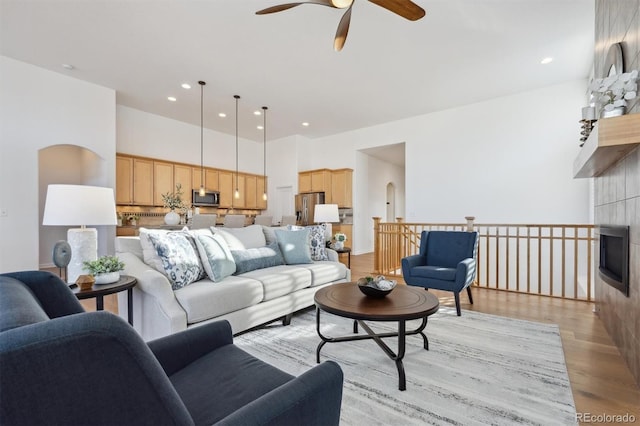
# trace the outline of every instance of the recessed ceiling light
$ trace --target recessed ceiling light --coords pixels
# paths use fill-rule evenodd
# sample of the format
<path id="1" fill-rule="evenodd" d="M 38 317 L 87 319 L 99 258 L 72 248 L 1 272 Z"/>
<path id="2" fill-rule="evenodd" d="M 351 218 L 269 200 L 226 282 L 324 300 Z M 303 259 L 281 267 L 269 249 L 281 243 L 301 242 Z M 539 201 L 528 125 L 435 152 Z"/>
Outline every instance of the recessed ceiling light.
<path id="1" fill-rule="evenodd" d="M 224 113 L 222 112 L 218 114 L 219 117 L 224 118 L 227 116 L 226 113 Z"/>
<path id="2" fill-rule="evenodd" d="M 309 125 L 309 123 L 307 122 L 302 122 L 302 124 L 301 122 L 302 126 L 308 127 Z"/>
<path id="3" fill-rule="evenodd" d="M 170 95 L 167 99 L 172 102 L 175 102 L 177 99 L 175 97 L 171 96 Z"/>
<path id="4" fill-rule="evenodd" d="M 265 128 L 261 125 L 258 125 L 257 128 L 258 130 L 262 130 Z"/>
<path id="5" fill-rule="evenodd" d="M 184 83 L 180 86 L 185 89 L 190 89 L 191 87 L 191 85 L 187 83 Z"/>
<path id="6" fill-rule="evenodd" d="M 552 62 L 553 60 L 553 58 L 551 57 L 544 57 L 546 58 L 542 59 L 540 63 L 543 64 L 548 64 Z"/>
<path id="7" fill-rule="evenodd" d="M 62 64 L 62 67 L 67 70 L 74 70 L 75 67 L 73 65 L 69 64 Z"/>
<path id="8" fill-rule="evenodd" d="M 253 114 L 257 116 L 260 116 L 261 115 L 261 111 L 256 110 Z"/>

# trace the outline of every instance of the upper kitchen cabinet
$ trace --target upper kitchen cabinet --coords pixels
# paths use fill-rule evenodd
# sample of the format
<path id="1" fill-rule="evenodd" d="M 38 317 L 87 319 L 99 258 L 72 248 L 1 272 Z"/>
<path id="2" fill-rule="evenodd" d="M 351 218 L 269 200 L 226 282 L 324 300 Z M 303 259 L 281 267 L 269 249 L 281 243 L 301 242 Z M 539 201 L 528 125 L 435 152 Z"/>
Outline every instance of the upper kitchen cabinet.
<path id="1" fill-rule="evenodd" d="M 133 204 L 133 159 L 129 157 L 116 156 L 116 204 Z"/>
<path id="2" fill-rule="evenodd" d="M 352 181 L 353 169 L 338 169 L 332 171 L 331 188 L 331 204 L 338 204 L 339 208 L 353 208 L 352 195 Z"/>
<path id="3" fill-rule="evenodd" d="M 162 194 L 175 192 L 176 187 L 174 185 L 174 164 L 165 162 L 155 161 L 153 163 L 153 180 L 154 184 L 153 195 L 153 204 L 157 206 L 163 206 L 164 204 L 162 197 Z"/>
<path id="4" fill-rule="evenodd" d="M 131 204 L 150 206 L 154 204 L 154 161 L 145 159 L 135 158 L 133 160 L 133 203 Z"/>

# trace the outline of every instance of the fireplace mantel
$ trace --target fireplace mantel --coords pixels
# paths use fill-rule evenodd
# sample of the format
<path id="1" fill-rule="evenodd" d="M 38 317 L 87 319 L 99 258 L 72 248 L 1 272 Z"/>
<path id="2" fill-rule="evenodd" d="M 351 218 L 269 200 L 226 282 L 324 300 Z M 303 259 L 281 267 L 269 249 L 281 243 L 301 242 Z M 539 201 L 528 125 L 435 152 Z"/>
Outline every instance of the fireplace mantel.
<path id="1" fill-rule="evenodd" d="M 589 178 L 599 176 L 633 149 L 640 144 L 640 114 L 630 114 L 622 116 L 601 119 L 597 122 L 574 162 L 574 178 Z"/>

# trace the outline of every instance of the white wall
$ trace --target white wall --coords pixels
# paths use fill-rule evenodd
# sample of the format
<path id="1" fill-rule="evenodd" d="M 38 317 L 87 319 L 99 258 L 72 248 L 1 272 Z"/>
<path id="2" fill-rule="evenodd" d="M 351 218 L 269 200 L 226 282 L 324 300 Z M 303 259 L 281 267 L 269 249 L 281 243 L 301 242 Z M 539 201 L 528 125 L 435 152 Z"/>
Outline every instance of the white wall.
<path id="1" fill-rule="evenodd" d="M 106 161 L 104 180 L 107 186 L 114 187 L 115 171 L 115 91 L 5 57 L 0 55 L 0 209 L 6 209 L 8 215 L 0 219 L 0 272 L 37 269 L 39 265 L 39 218 L 38 151 L 49 146 L 63 144 L 75 145 L 91 150 Z M 113 240 L 115 236 L 115 226 L 99 232 L 99 240 L 106 240 L 109 252 L 113 253 Z M 55 167 L 74 167 L 73 163 L 68 162 Z"/>
<path id="2" fill-rule="evenodd" d="M 479 223 L 590 223 L 588 179 L 574 180 L 572 176 L 573 161 L 579 150 L 579 122 L 587 81 L 579 80 L 457 108 L 348 132 L 313 141 L 314 151 L 310 153 L 316 166 L 333 168 L 354 167 L 354 225 L 355 253 L 370 251 L 372 236 L 371 218 L 377 211 L 370 201 L 372 196 L 367 181 L 370 175 L 369 159 L 355 154 L 360 149 L 405 142 L 406 167 L 405 220 L 409 222 L 464 222 L 464 216 L 474 215 Z"/>
<path id="3" fill-rule="evenodd" d="M 200 126 L 189 124 L 124 106 L 118 105 L 116 109 L 117 119 L 117 152 L 198 165 L 200 164 Z M 203 134 L 203 161 L 205 166 L 230 170 L 236 170 L 235 135 L 230 135 L 218 132 L 205 128 Z M 262 143 L 239 138 L 238 143 L 238 171 L 256 174 L 263 174 L 263 148 Z"/>

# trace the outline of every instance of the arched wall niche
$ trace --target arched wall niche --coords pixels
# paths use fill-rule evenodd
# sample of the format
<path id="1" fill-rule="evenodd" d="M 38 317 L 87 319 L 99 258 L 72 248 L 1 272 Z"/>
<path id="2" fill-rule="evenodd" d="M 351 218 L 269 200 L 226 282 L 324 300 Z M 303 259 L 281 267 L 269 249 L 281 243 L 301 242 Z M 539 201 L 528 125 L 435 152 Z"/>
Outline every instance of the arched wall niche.
<path id="1" fill-rule="evenodd" d="M 39 268 L 47 268 L 54 267 L 52 260 L 52 250 L 56 241 L 67 239 L 67 230 L 72 227 L 54 226 L 43 226 L 42 223 L 48 184 L 66 184 L 108 186 L 106 169 L 107 161 L 91 150 L 75 145 L 61 144 L 46 147 L 38 150 L 39 226 Z M 108 235 L 106 226 L 97 226 L 98 234 L 98 254 L 106 254 L 108 250 Z"/>

